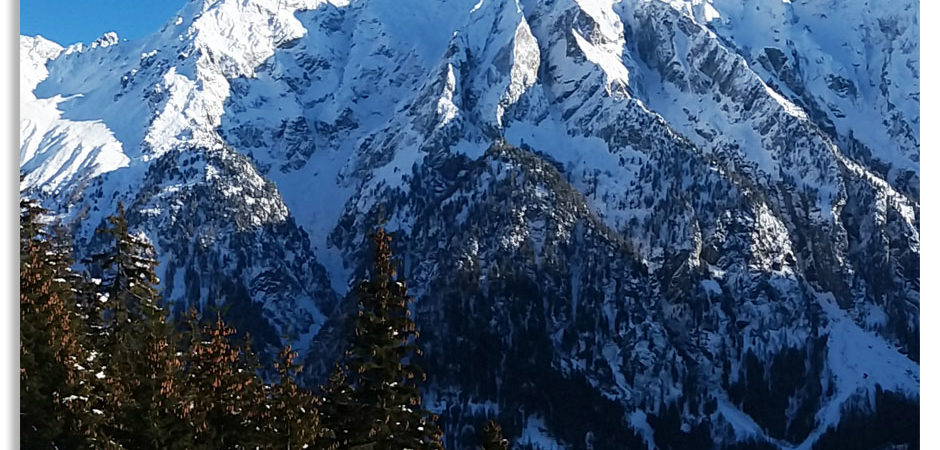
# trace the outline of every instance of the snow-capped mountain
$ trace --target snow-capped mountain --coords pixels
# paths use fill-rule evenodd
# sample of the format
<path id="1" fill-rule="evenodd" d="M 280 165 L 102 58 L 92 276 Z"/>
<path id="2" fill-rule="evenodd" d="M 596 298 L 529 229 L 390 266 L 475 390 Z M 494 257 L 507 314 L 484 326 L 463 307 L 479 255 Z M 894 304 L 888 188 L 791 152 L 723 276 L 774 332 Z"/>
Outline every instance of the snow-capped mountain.
<path id="1" fill-rule="evenodd" d="M 469 425 L 496 413 L 519 445 L 537 448 L 783 448 L 840 447 L 848 438 L 871 448 L 897 442 L 919 428 L 919 28 L 917 3 L 660 0 L 193 0 L 160 30 L 141 40 L 126 41 L 111 33 L 88 45 L 61 46 L 39 37 L 21 36 L 21 191 L 40 199 L 72 225 L 80 250 L 95 247 L 94 227 L 123 200 L 132 224 L 145 231 L 160 252 L 163 295 L 180 307 L 222 303 L 235 324 L 275 349 L 285 338 L 301 345 L 310 368 L 331 366 L 349 317 L 348 285 L 367 263 L 365 236 L 381 219 L 393 234 L 415 305 L 431 385 L 426 395 L 443 418 L 449 448 L 468 448 L 475 441 Z"/>

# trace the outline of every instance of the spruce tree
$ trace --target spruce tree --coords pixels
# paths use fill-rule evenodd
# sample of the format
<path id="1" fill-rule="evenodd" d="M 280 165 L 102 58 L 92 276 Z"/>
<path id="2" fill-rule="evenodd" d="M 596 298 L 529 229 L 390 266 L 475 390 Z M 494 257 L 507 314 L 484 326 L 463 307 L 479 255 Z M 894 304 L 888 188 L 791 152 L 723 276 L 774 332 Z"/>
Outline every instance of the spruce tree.
<path id="1" fill-rule="evenodd" d="M 279 353 L 278 360 L 275 365 L 280 383 L 273 386 L 271 399 L 275 430 L 275 444 L 282 448 L 296 449 L 305 448 L 315 448 L 321 433 L 318 412 L 318 400 L 312 395 L 299 387 L 296 382 L 296 376 L 302 371 L 302 367 L 293 363 L 298 354 L 288 345 Z"/>
<path id="2" fill-rule="evenodd" d="M 495 420 L 491 419 L 483 426 L 483 444 L 481 448 L 483 450 L 509 450 L 509 441 L 503 437 L 501 428 Z"/>
<path id="3" fill-rule="evenodd" d="M 245 391 L 244 403 L 246 409 L 245 413 L 250 422 L 246 426 L 249 430 L 243 439 L 243 445 L 247 448 L 280 448 L 277 426 L 276 408 L 272 406 L 274 393 L 271 385 L 267 384 L 263 380 L 264 369 L 258 356 L 254 351 L 251 336 L 246 333 L 242 350 L 244 357 L 246 373 L 253 376 L 255 381 L 248 385 Z"/>
<path id="4" fill-rule="evenodd" d="M 81 344 L 81 320 L 75 304 L 74 284 L 76 275 L 71 272 L 71 244 L 67 239 L 52 237 L 42 219 L 48 212 L 36 204 L 27 200 L 21 200 L 20 209 L 20 437 L 22 448 L 75 448 L 89 445 L 91 419 L 87 410 L 87 397 L 83 396 L 82 384 L 85 379 L 83 363 L 85 352 Z"/>
<path id="5" fill-rule="evenodd" d="M 125 446 L 139 448 L 167 448 L 177 442 L 172 435 L 177 419 L 174 414 L 181 363 L 176 355 L 175 344 L 157 288 L 158 280 L 155 273 L 157 262 L 154 248 L 142 233 L 132 233 L 129 229 L 123 205 L 119 203 L 116 214 L 107 218 L 107 225 L 97 231 L 105 236 L 106 250 L 90 258 L 91 267 L 102 277 L 96 282 L 99 308 L 91 313 L 97 334 L 96 339 L 101 355 L 100 365 L 103 390 L 107 393 L 107 410 L 108 434 Z"/>
<path id="6" fill-rule="evenodd" d="M 350 447 L 364 446 L 380 449 L 442 449 L 440 430 L 436 423 L 436 417 L 424 409 L 418 383 L 425 381 L 424 372 L 414 359 L 421 353 L 415 341 L 418 334 L 408 308 L 412 300 L 403 281 L 396 279 L 390 247 L 391 237 L 380 227 L 371 237 L 375 246 L 375 261 L 371 280 L 360 283 L 356 290 L 359 314 L 356 320 L 351 344 L 346 356 L 352 382 L 356 421 L 349 426 Z"/>
<path id="7" fill-rule="evenodd" d="M 223 449 L 243 447 L 245 442 L 258 432 L 262 424 L 256 414 L 258 410 L 256 407 L 259 377 L 251 372 L 245 353 L 231 342 L 235 329 L 226 325 L 219 314 L 211 326 L 199 325 L 194 310 L 190 315 L 190 321 L 192 345 L 185 354 L 185 383 L 187 388 L 183 394 L 181 414 L 189 425 L 192 436 L 192 448 L 206 448 Z"/>
<path id="8" fill-rule="evenodd" d="M 322 388 L 323 394 L 319 410 L 320 419 L 323 429 L 323 435 L 319 441 L 318 449 L 325 450 L 348 448 L 350 441 L 350 433 L 355 417 L 356 406 L 352 388 L 348 382 L 346 376 L 348 369 L 343 365 L 337 364 L 330 376 L 327 385 Z"/>

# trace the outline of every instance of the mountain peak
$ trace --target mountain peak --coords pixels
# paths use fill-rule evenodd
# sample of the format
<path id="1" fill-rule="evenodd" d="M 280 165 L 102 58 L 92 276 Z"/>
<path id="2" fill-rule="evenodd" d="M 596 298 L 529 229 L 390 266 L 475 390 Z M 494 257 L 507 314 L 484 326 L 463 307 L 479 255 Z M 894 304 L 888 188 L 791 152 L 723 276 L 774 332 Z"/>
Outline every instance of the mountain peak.
<path id="1" fill-rule="evenodd" d="M 919 165 L 916 16 L 865 8 L 847 18 L 826 16 L 827 5 L 742 3 L 731 0 L 441 0 L 209 0 L 190 2 L 158 32 L 137 41 L 121 41 L 113 34 L 85 51 L 71 52 L 40 37 L 22 37 L 21 188 L 62 212 L 80 240 L 92 241 L 94 228 L 117 200 L 125 201 L 132 225 L 146 231 L 167 263 L 159 268 L 168 301 L 205 304 L 216 285 L 226 286 L 243 320 L 257 324 L 274 346 L 290 329 L 314 349 L 338 348 L 327 331 L 342 328 L 344 308 L 335 306 L 363 265 L 362 241 L 380 215 L 402 248 L 403 270 L 415 292 L 418 317 L 427 317 L 428 361 L 441 383 L 433 388 L 452 419 L 473 416 L 476 401 L 523 413 L 514 429 L 543 420 L 546 431 L 571 448 L 615 448 L 630 429 L 648 438 L 649 447 L 674 447 L 663 435 L 730 445 L 746 436 L 783 446 L 811 446 L 879 388 L 917 399 L 919 344 Z M 533 373 L 548 374 L 526 390 L 505 389 Z M 564 397 L 585 399 L 589 407 L 569 408 Z M 475 354 L 478 341 L 493 344 L 486 355 Z M 472 333 L 465 339 L 449 339 L 451 333 Z"/>
<path id="2" fill-rule="evenodd" d="M 102 48 L 111 46 L 119 43 L 119 38 L 117 33 L 112 31 L 104 34 L 92 42 L 90 45 L 91 48 Z"/>

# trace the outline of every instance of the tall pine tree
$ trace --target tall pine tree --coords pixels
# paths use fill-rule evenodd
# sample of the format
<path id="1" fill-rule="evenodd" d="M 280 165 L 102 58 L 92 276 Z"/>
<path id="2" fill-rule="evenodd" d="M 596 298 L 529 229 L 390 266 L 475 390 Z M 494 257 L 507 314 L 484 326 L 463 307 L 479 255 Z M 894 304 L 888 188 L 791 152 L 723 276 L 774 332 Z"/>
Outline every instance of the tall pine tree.
<path id="1" fill-rule="evenodd" d="M 296 382 L 296 377 L 302 370 L 301 366 L 296 365 L 294 361 L 297 355 L 288 344 L 279 354 L 278 360 L 275 365 L 280 383 L 273 386 L 271 399 L 274 422 L 274 443 L 281 447 L 292 449 L 309 448 L 316 448 L 321 434 L 320 419 L 318 413 L 319 401 L 310 393 L 300 388 Z"/>
<path id="2" fill-rule="evenodd" d="M 223 322 L 220 313 L 212 325 L 200 325 L 195 311 L 190 311 L 191 346 L 186 353 L 184 370 L 186 388 L 183 397 L 181 414 L 191 428 L 191 448 L 229 449 L 261 446 L 259 434 L 265 424 L 258 415 L 260 410 L 257 406 L 260 378 L 251 369 L 246 353 L 231 342 L 236 331 Z"/>
<path id="3" fill-rule="evenodd" d="M 171 434 L 178 421 L 174 413 L 182 363 L 176 355 L 175 344 L 157 288 L 158 279 L 155 273 L 157 262 L 154 249 L 143 233 L 132 233 L 129 229 L 123 205 L 119 203 L 116 214 L 107 218 L 107 225 L 98 231 L 105 236 L 106 250 L 91 257 L 90 264 L 100 277 L 97 283 L 98 307 L 92 321 L 98 333 L 96 339 L 101 355 L 100 359 L 102 384 L 100 388 L 107 393 L 107 433 L 125 447 L 144 448 L 168 448 L 177 442 Z"/>
<path id="4" fill-rule="evenodd" d="M 348 368 L 344 365 L 337 364 L 330 376 L 327 385 L 322 388 L 323 394 L 320 404 L 319 413 L 323 430 L 323 435 L 320 439 L 318 449 L 335 449 L 348 448 L 351 437 L 350 432 L 353 428 L 353 424 L 356 419 L 354 414 L 357 409 L 352 388 L 347 381 Z"/>
<path id="5" fill-rule="evenodd" d="M 41 222 L 48 212 L 36 204 L 27 200 L 21 200 L 20 207 L 20 436 L 22 448 L 74 448 L 90 445 L 93 433 L 90 429 L 92 419 L 83 387 L 87 377 L 83 364 L 86 353 L 81 343 L 81 318 L 75 304 L 75 274 L 71 272 L 71 243 L 61 235 L 53 236 L 49 234 L 49 227 Z"/>
<path id="6" fill-rule="evenodd" d="M 379 449 L 442 449 L 441 432 L 436 422 L 437 418 L 424 408 L 418 385 L 426 379 L 423 370 L 414 360 L 421 353 L 415 341 L 418 335 L 408 307 L 412 300 L 403 281 L 396 279 L 390 246 L 392 238 L 381 228 L 371 235 L 375 248 L 375 261 L 371 280 L 361 282 L 356 289 L 359 314 L 356 319 L 351 345 L 346 355 L 353 396 L 355 400 L 354 422 L 347 425 L 349 430 L 333 430 L 349 437 L 348 446 Z"/>

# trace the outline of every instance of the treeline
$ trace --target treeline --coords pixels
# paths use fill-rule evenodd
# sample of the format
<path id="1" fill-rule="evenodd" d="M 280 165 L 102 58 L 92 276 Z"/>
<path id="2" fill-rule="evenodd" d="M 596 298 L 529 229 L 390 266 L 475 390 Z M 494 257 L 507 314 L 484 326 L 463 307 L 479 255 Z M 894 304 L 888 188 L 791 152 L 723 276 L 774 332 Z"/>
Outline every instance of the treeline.
<path id="1" fill-rule="evenodd" d="M 282 349 L 272 371 L 266 370 L 253 350 L 249 336 L 240 339 L 218 312 L 204 316 L 192 309 L 185 317 L 169 319 L 157 287 L 155 250 L 144 235 L 129 230 L 122 205 L 98 231 L 106 243 L 105 250 L 83 261 L 83 274 L 73 272 L 72 243 L 65 230 L 48 223 L 48 211 L 25 199 L 20 203 L 20 442 L 22 448 L 191 449 L 277 448 L 300 449 L 442 449 L 442 433 L 435 416 L 423 406 L 419 387 L 427 378 L 415 359 L 422 352 L 416 343 L 417 331 L 408 307 L 412 300 L 403 281 L 395 277 L 389 235 L 380 228 L 372 235 L 375 257 L 371 277 L 355 287 L 358 312 L 345 354 L 324 386 L 307 389 L 298 384 L 297 354 L 289 345 Z M 510 448 L 498 425 L 492 420 L 481 431 L 484 450 Z"/>

